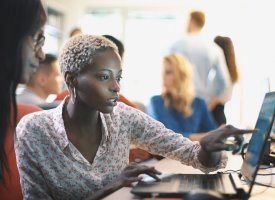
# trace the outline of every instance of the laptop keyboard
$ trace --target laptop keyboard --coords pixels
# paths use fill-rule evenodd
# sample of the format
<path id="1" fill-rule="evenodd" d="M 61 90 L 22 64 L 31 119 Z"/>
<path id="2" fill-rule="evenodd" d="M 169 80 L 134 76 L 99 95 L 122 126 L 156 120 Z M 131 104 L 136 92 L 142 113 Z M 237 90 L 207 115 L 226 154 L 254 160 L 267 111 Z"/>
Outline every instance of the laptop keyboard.
<path id="1" fill-rule="evenodd" d="M 219 192 L 226 195 L 236 195 L 236 190 L 231 180 L 230 174 L 175 174 L 162 178 L 161 182 L 154 181 L 144 182 L 142 181 L 137 184 L 138 187 L 134 187 L 132 191 L 135 194 L 144 195 L 148 195 L 153 193 L 171 196 L 172 195 L 180 195 L 185 194 L 193 190 L 199 189 L 212 190 Z"/>
<path id="2" fill-rule="evenodd" d="M 179 187 L 179 191 L 183 193 L 196 189 L 205 189 L 214 190 L 224 194 L 230 194 L 230 193 L 234 194 L 235 190 L 228 174 L 207 174 L 209 175 L 203 174 L 191 174 L 193 175 L 187 174 L 182 174 L 178 176 L 178 178 L 180 183 Z"/>

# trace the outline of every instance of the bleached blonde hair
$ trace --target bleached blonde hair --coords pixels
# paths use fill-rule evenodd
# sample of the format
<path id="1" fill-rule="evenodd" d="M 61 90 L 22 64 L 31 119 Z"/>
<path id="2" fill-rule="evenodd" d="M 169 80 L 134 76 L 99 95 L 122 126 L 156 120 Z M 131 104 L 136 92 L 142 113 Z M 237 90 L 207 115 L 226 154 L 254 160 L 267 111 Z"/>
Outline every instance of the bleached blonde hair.
<path id="1" fill-rule="evenodd" d="M 171 65 L 173 69 L 174 81 L 173 86 L 177 93 L 176 93 L 169 91 L 163 84 L 163 90 L 162 95 L 166 107 L 173 108 L 180 112 L 186 117 L 190 116 L 193 112 L 192 107 L 192 103 L 195 97 L 195 92 L 193 82 L 193 74 L 191 66 L 189 62 L 186 58 L 181 55 L 174 53 L 173 53 L 164 57 L 163 62 L 167 62 Z"/>
<path id="2" fill-rule="evenodd" d="M 94 61 L 94 57 L 97 53 L 102 52 L 103 52 L 110 49 L 118 53 L 118 49 L 117 47 L 113 42 L 106 38 L 101 36 L 91 35 L 79 35 L 72 37 L 65 45 L 62 50 L 59 60 L 60 65 L 63 76 L 66 71 L 74 72 L 75 74 L 79 74 L 83 69 Z"/>

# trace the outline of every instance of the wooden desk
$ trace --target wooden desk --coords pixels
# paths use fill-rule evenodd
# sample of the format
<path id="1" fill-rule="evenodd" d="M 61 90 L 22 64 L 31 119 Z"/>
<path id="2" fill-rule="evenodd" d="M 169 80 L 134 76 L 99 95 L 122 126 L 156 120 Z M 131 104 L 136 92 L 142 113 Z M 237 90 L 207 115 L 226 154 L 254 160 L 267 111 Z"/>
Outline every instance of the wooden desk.
<path id="1" fill-rule="evenodd" d="M 202 173 L 201 171 L 193 168 L 192 167 L 183 165 L 179 162 L 174 160 L 169 159 L 165 159 L 158 161 L 152 161 L 148 163 L 148 165 L 152 165 L 156 167 L 156 169 L 164 173 L 199 173 L 197 174 Z M 274 200 L 275 198 L 275 188 L 268 188 L 263 186 L 255 185 L 254 185 L 250 199 L 253 200 Z M 108 200 L 116 200 L 118 199 L 125 200 L 140 199 L 130 193 L 131 188 L 123 188 L 103 199 Z M 226 168 L 224 169 L 219 170 L 219 171 L 232 170 L 239 170 L 241 166 L 242 162 L 242 160 L 241 156 L 237 155 L 234 156 L 229 153 L 228 154 L 229 158 L 228 163 Z"/>

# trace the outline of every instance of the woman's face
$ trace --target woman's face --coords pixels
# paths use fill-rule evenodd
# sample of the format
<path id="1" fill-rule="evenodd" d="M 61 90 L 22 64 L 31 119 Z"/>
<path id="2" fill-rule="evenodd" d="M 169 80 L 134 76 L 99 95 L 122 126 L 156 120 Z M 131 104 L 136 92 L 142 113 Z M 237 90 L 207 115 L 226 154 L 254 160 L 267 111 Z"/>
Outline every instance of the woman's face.
<path id="1" fill-rule="evenodd" d="M 44 44 L 45 37 L 44 34 L 44 28 L 42 28 L 34 34 L 26 37 L 23 42 L 22 53 L 22 72 L 21 83 L 25 83 L 29 81 L 30 75 L 35 72 L 39 65 L 39 62 L 43 60 L 45 56 L 44 51 L 43 53 L 42 47 Z"/>
<path id="2" fill-rule="evenodd" d="M 165 60 L 163 63 L 163 85 L 165 89 L 166 87 L 166 90 L 170 90 L 173 89 L 174 81 L 174 71 L 173 67 L 170 63 Z"/>
<path id="3" fill-rule="evenodd" d="M 95 54 L 93 65 L 92 63 L 77 76 L 76 97 L 76 103 L 86 104 L 89 108 L 105 113 L 110 113 L 116 105 L 119 97 L 120 85 L 120 80 L 122 75 L 121 60 L 118 54 L 112 50 L 109 50 Z"/>

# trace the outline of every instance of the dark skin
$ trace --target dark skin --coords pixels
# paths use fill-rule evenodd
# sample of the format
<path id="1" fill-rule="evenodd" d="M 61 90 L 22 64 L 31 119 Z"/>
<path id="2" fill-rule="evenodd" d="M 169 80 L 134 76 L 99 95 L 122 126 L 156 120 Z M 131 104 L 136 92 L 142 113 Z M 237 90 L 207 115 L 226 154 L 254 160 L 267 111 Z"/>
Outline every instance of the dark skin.
<path id="1" fill-rule="evenodd" d="M 243 139 L 242 135 L 244 134 L 253 132 L 255 130 L 249 129 L 238 129 L 231 125 L 226 125 L 207 133 L 204 137 L 200 139 L 201 149 L 199 153 L 199 159 L 202 164 L 207 167 L 212 167 L 216 165 L 219 161 L 221 156 L 221 151 L 225 150 L 226 151 L 233 151 L 233 153 L 237 153 L 243 141 Z M 235 140 L 234 144 L 228 144 L 224 141 L 229 137 L 233 137 L 236 139 Z"/>
<path id="2" fill-rule="evenodd" d="M 119 96 L 120 86 L 119 82 L 121 78 L 122 71 L 121 66 L 121 60 L 118 54 L 112 50 L 108 50 L 98 53 L 94 57 L 94 61 L 79 74 L 75 74 L 70 72 L 65 72 L 65 80 L 69 88 L 71 100 L 67 101 L 64 107 L 63 115 L 66 131 L 69 139 L 87 160 L 92 164 L 95 157 L 102 138 L 102 130 L 100 112 L 105 113 L 111 113 Z M 235 136 L 250 132 L 252 130 L 242 130 L 229 126 L 212 131 L 199 141 L 202 147 L 199 153 L 199 159 L 201 163 L 207 167 L 215 166 L 220 160 L 221 154 L 220 150 L 230 150 L 229 145 L 224 145 L 224 139 L 230 136 Z M 121 173 L 119 177 L 111 183 L 107 185 L 102 189 L 91 194 L 86 198 L 90 200 L 102 198 L 111 193 L 125 186 L 131 185 L 131 183 L 141 180 L 140 174 L 147 174 L 158 180 L 157 175 L 161 173 L 152 167 L 141 165 L 128 165 Z M 75 101 L 73 104 L 74 89 L 75 87 L 76 95 Z"/>
<path id="3" fill-rule="evenodd" d="M 108 104 L 109 99 L 113 99 L 118 98 L 119 94 L 118 93 L 120 89 L 118 80 L 121 76 L 120 59 L 113 51 L 106 51 L 106 52 L 98 54 L 95 58 L 94 62 L 85 69 L 77 76 L 75 74 L 68 72 L 65 73 L 65 80 L 69 87 L 70 92 L 72 95 L 72 88 L 75 87 L 76 94 L 75 103 L 69 100 L 64 109 L 64 115 L 66 131 L 69 139 L 78 149 L 87 160 L 92 163 L 100 143 L 102 135 L 101 127 L 100 112 L 107 113 L 112 112 L 113 106 Z M 105 59 L 106 56 L 109 56 L 114 59 Z M 116 68 L 116 71 L 108 69 Z"/>
<path id="4" fill-rule="evenodd" d="M 70 72 L 65 72 L 65 80 L 69 88 L 71 96 L 73 96 L 73 87 L 75 87 L 76 93 L 75 103 L 69 101 L 64 105 L 63 115 L 64 123 L 68 138 L 72 143 L 89 162 L 92 164 L 101 141 L 102 133 L 101 127 L 100 112 L 105 113 L 110 113 L 113 109 L 116 103 L 111 103 L 117 100 L 120 88 L 119 83 L 122 71 L 120 58 L 118 54 L 110 50 L 107 51 L 97 54 L 93 63 L 80 73 L 81 74 L 76 75 Z M 155 168 L 142 165 L 129 165 L 123 170 L 121 174 L 114 183 L 108 185 L 101 190 L 90 195 L 87 199 L 98 199 L 122 187 L 127 186 L 141 179 L 138 175 L 145 173 L 159 180 L 156 174 L 161 174 Z"/>
<path id="5" fill-rule="evenodd" d="M 94 200 L 101 199 L 107 196 L 117 190 L 123 188 L 121 187 L 126 187 L 130 185 L 135 182 L 139 181 L 143 178 L 137 176 L 143 173 L 153 177 L 154 178 L 158 181 L 160 181 L 160 180 L 157 176 L 157 174 L 162 174 L 153 167 L 149 167 L 144 165 L 129 165 L 123 170 L 121 174 L 117 179 L 117 180 L 110 184 L 106 186 L 102 189 L 88 196 L 85 200 Z"/>
<path id="6" fill-rule="evenodd" d="M 71 104 L 67 103 L 67 109 L 64 109 L 63 115 L 65 124 L 66 131 L 68 138 L 81 153 L 84 157 L 87 160 L 92 164 L 98 148 L 101 141 L 102 134 L 101 133 L 101 125 L 100 120 L 98 117 L 90 118 L 89 117 L 83 119 L 90 119 L 88 122 L 84 120 L 79 120 L 78 116 L 76 115 L 69 115 L 68 110 L 74 109 L 68 107 L 72 105 Z"/>

